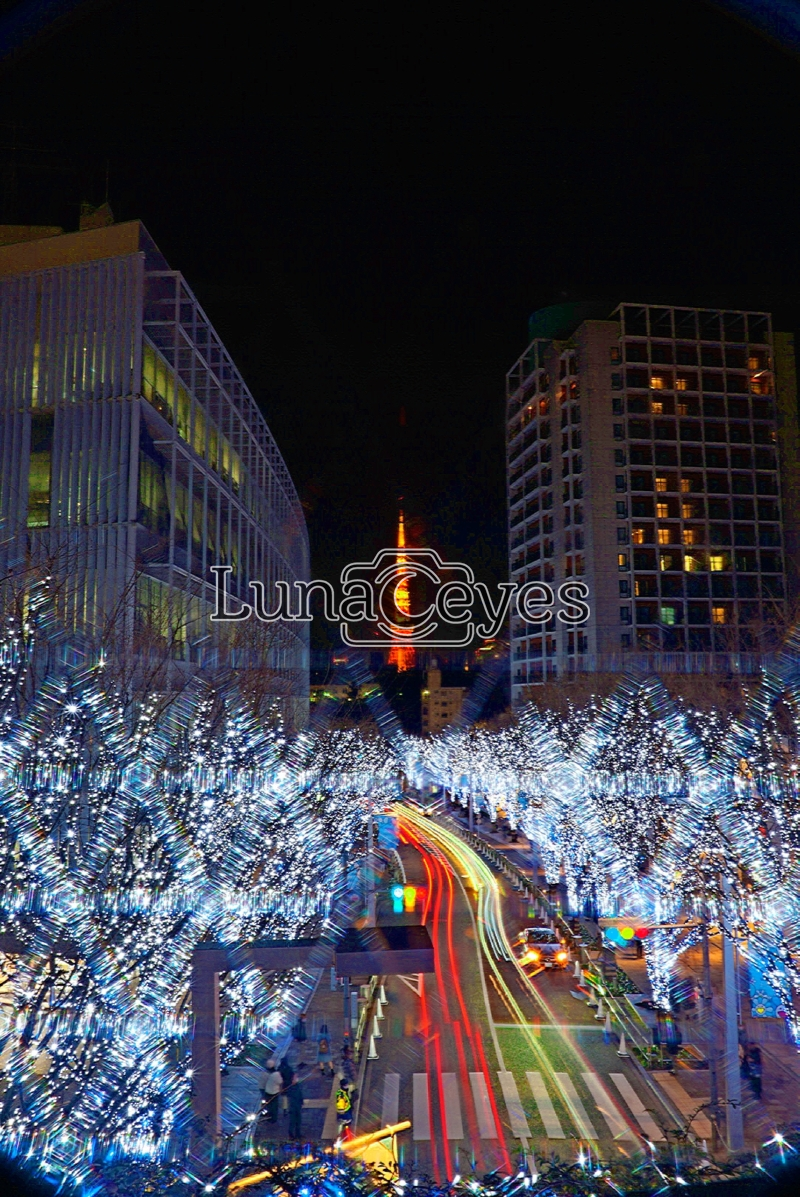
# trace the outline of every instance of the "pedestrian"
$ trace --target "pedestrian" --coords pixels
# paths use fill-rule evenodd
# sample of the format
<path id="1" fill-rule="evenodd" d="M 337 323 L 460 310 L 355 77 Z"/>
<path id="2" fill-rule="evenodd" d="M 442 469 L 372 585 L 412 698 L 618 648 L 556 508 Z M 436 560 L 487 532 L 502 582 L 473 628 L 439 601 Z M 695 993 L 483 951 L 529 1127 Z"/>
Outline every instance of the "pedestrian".
<path id="1" fill-rule="evenodd" d="M 340 1084 L 335 1096 L 335 1100 L 337 1116 L 337 1120 L 340 1127 L 349 1125 L 352 1120 L 352 1102 L 350 1094 L 343 1084 Z"/>
<path id="2" fill-rule="evenodd" d="M 290 1139 L 299 1140 L 302 1134 L 303 1088 L 299 1073 L 293 1073 L 290 1082 L 288 1090 L 288 1108 L 289 1116 L 288 1131 Z"/>
<path id="3" fill-rule="evenodd" d="M 342 1050 L 342 1057 L 339 1072 L 339 1076 L 342 1087 L 346 1089 L 351 1097 L 355 1084 L 355 1066 L 349 1046 L 345 1044 Z"/>
<path id="4" fill-rule="evenodd" d="M 748 1055 L 749 1075 L 749 1081 L 752 1092 L 757 1099 L 761 1099 L 762 1093 L 762 1062 L 760 1049 L 756 1044 L 750 1048 Z"/>
<path id="5" fill-rule="evenodd" d="M 294 1070 L 293 1066 L 288 1057 L 288 1053 L 282 1057 L 279 1066 L 279 1070 L 282 1082 L 282 1089 L 280 1103 L 282 1112 L 288 1111 L 288 1090 Z"/>
<path id="6" fill-rule="evenodd" d="M 307 1034 L 305 1018 L 305 1014 L 301 1013 L 298 1018 L 293 1029 L 293 1038 L 299 1043 L 305 1042 L 307 1038 Z"/>
<path id="7" fill-rule="evenodd" d="M 334 1075 L 330 1039 L 327 1024 L 323 1023 L 318 1036 L 318 1053 L 317 1058 L 321 1075 L 325 1075 L 326 1067 L 332 1077 Z"/>
<path id="8" fill-rule="evenodd" d="M 750 1067 L 748 1055 L 748 1051 L 744 1044 L 740 1043 L 738 1051 L 739 1055 L 740 1073 L 741 1079 L 749 1081 L 750 1073 Z"/>
<path id="9" fill-rule="evenodd" d="M 266 1070 L 262 1073 L 260 1086 L 266 1100 L 266 1115 L 269 1122 L 278 1123 L 278 1105 L 282 1084 L 281 1074 L 276 1065 L 274 1058 L 270 1058 L 267 1062 Z"/>

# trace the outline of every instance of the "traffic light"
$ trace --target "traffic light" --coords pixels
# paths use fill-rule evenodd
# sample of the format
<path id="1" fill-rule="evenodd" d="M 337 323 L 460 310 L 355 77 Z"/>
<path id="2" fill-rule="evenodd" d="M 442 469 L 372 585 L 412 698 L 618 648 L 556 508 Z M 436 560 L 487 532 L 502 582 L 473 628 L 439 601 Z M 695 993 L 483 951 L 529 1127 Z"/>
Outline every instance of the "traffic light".
<path id="1" fill-rule="evenodd" d="M 397 914 L 413 912 L 417 907 L 418 901 L 424 897 L 425 888 L 409 884 L 402 884 L 398 883 L 391 886 L 390 891 L 393 907 L 393 912 Z"/>
<path id="2" fill-rule="evenodd" d="M 619 917 L 609 918 L 604 917 L 598 920 L 600 926 L 608 940 L 616 947 L 624 947 L 632 944 L 637 940 L 644 940 L 650 933 L 652 928 L 636 917 L 630 918 Z"/>

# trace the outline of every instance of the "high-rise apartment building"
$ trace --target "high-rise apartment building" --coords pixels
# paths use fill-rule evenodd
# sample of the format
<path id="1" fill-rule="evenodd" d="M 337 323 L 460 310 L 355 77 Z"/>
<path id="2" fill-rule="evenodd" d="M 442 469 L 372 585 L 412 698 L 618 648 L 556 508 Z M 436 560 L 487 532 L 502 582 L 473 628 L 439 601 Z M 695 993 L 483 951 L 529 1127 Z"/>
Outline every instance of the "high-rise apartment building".
<path id="1" fill-rule="evenodd" d="M 254 646 L 243 636 L 208 621 L 214 606 L 214 565 L 228 565 L 230 602 L 250 598 L 249 580 L 262 580 L 272 596 L 276 580 L 309 579 L 309 549 L 305 520 L 292 480 L 267 424 L 220 339 L 180 273 L 171 269 L 140 222 L 135 221 L 63 235 L 56 229 L 6 229 L 0 237 L 0 575 L 23 587 L 44 572 L 53 577 L 60 623 L 78 643 L 97 644 L 114 624 L 117 642 L 165 652 L 185 669 L 250 664 Z M 291 720 L 302 722 L 308 705 L 308 625 L 283 623 L 262 643 L 259 667 L 270 673 Z"/>
<path id="2" fill-rule="evenodd" d="M 520 702 L 526 686 L 571 673 L 639 668 L 665 672 L 754 671 L 781 633 L 787 612 L 787 554 L 797 557 L 797 400 L 792 337 L 773 333 L 769 313 L 669 307 L 623 303 L 604 319 L 583 318 L 578 310 L 546 309 L 530 318 L 531 343 L 507 376 L 507 465 L 510 571 L 514 582 L 543 581 L 556 588 L 567 579 L 578 578 L 588 584 L 591 616 L 581 629 L 569 629 L 554 618 L 541 629 L 511 617 L 512 701 Z"/>

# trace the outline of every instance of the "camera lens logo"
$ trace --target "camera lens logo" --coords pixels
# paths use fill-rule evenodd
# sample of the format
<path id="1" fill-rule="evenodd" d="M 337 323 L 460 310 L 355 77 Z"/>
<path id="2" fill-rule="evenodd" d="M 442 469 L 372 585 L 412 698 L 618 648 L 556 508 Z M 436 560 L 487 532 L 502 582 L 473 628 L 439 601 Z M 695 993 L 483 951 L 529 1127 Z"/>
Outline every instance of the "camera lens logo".
<path id="1" fill-rule="evenodd" d="M 390 648 L 400 641 L 410 647 L 464 647 L 471 643 L 476 632 L 471 612 L 476 584 L 472 569 L 463 563 L 443 561 L 435 550 L 404 547 L 399 560 L 397 549 L 383 549 L 369 562 L 350 563 L 341 573 L 341 582 L 344 600 L 339 606 L 344 615 L 348 608 L 356 618 L 350 621 L 342 619 L 341 632 L 345 643 L 354 647 Z M 375 625 L 378 634 L 362 639 L 355 632 L 355 624 L 367 621 Z M 413 591 L 425 591 L 427 604 L 415 611 L 412 601 L 412 584 L 416 581 Z"/>

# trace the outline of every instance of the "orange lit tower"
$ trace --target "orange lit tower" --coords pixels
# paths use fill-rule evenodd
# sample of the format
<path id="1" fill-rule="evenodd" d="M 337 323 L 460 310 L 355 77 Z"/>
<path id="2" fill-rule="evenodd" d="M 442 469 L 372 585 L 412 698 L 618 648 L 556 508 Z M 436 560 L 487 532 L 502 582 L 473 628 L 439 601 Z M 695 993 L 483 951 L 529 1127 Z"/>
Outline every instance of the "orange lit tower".
<path id="1" fill-rule="evenodd" d="M 404 515 L 401 507 L 399 514 L 397 541 L 397 561 L 399 580 L 395 588 L 394 600 L 399 622 L 391 625 L 393 635 L 398 638 L 389 651 L 389 664 L 396 664 L 399 672 L 414 668 L 416 659 L 415 647 L 403 642 L 403 638 L 411 636 L 412 628 L 403 625 L 403 618 L 410 614 L 410 594 L 408 577 L 402 572 L 402 567 L 407 565 L 408 559 L 403 551 L 406 546 Z"/>

